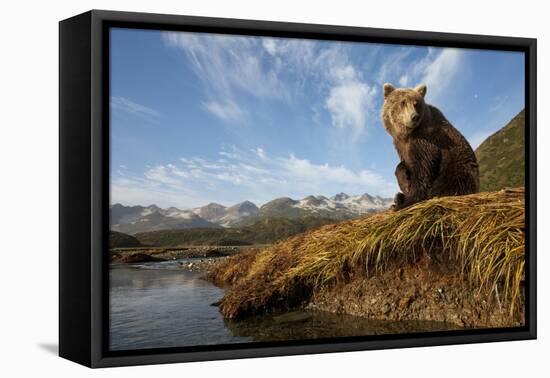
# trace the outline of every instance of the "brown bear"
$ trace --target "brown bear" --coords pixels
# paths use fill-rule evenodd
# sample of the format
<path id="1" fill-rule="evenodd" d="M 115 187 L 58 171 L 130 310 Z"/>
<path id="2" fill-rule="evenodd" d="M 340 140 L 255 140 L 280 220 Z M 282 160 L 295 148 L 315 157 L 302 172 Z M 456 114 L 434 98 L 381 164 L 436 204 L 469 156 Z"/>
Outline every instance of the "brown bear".
<path id="1" fill-rule="evenodd" d="M 401 192 L 396 194 L 393 209 L 402 209 L 420 201 L 440 196 L 461 195 L 479 192 L 479 170 L 476 157 L 470 145 L 460 132 L 454 128 L 437 108 L 424 102 L 427 88 L 424 84 L 413 88 L 395 88 L 390 84 L 384 84 L 384 104 L 382 110 L 382 116 L 384 127 L 391 136 L 401 162 L 397 166 L 395 173 Z"/>

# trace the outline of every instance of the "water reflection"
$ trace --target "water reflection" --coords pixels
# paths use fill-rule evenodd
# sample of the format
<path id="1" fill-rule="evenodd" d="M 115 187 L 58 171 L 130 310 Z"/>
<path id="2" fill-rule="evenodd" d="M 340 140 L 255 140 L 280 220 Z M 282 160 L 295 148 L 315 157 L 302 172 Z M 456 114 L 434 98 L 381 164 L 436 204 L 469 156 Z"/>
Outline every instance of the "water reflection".
<path id="1" fill-rule="evenodd" d="M 201 279 L 201 273 L 193 272 L 181 268 L 180 261 L 172 261 L 112 266 L 110 272 L 110 338 L 109 343 L 111 350 L 123 350 L 207 345 L 270 341 L 311 339 L 445 330 L 454 329 L 451 325 L 439 322 L 421 321 L 390 321 L 370 320 L 358 317 L 320 312 L 297 311 L 279 315 L 269 315 L 238 321 L 224 320 L 216 307 L 211 305 L 223 297 L 223 290 Z"/>
<path id="2" fill-rule="evenodd" d="M 439 331 L 457 329 L 451 324 L 433 321 L 395 321 L 375 320 L 346 315 L 321 312 L 296 311 L 279 316 L 264 316 L 251 318 L 244 321 L 234 321 L 226 320 L 225 325 L 236 336 L 249 337 L 256 341 L 276 341 L 361 336 L 388 334 Z"/>
<path id="3" fill-rule="evenodd" d="M 224 296 L 222 290 L 200 279 L 200 274 L 168 265 L 158 267 L 158 263 L 113 268 L 110 272 L 110 350 L 121 350 L 235 343 L 250 341 L 248 337 L 236 337 L 226 328 L 217 308 L 209 305 Z"/>

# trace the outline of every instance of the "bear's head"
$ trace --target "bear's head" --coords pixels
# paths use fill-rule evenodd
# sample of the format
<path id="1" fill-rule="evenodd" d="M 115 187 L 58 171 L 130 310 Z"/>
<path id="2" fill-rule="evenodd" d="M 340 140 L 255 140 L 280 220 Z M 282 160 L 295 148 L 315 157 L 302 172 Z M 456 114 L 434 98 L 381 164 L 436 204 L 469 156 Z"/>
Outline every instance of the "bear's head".
<path id="1" fill-rule="evenodd" d="M 426 109 L 426 105 L 424 99 L 427 89 L 426 85 L 419 85 L 414 88 L 397 88 L 387 83 L 383 85 L 384 91 L 384 104 L 382 110 L 382 117 L 384 126 L 389 134 L 395 139 L 403 139 L 410 135 L 415 129 L 421 125 Z"/>

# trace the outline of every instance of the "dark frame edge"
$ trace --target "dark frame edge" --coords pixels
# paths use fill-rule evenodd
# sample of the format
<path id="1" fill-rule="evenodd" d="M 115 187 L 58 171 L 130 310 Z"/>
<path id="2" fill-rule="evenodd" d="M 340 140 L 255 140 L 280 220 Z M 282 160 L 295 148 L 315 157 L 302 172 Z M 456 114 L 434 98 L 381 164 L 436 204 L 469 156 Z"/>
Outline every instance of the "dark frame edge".
<path id="1" fill-rule="evenodd" d="M 90 203 L 91 162 L 90 123 L 92 110 L 90 106 L 91 80 L 91 48 L 92 42 L 90 35 L 91 11 L 59 22 L 59 356 L 87 366 L 91 366 L 90 350 L 93 340 L 91 329 L 91 299 L 93 295 L 91 288 L 92 271 L 90 261 L 91 249 L 90 218 L 92 214 Z"/>
<path id="2" fill-rule="evenodd" d="M 393 40 L 399 39 L 401 44 L 415 44 L 435 46 L 476 48 L 523 51 L 524 47 L 537 40 L 534 38 L 441 32 L 350 26 L 259 20 L 226 18 L 150 13 L 116 11 L 95 9 L 90 12 L 101 21 L 149 24 L 149 29 L 178 30 L 173 26 L 181 26 L 210 29 L 213 33 L 245 34 L 261 36 L 271 36 L 292 37 L 292 34 L 300 34 L 299 38 L 329 39 L 340 40 L 354 40 L 368 37 L 372 42 L 389 43 Z"/>
<path id="3" fill-rule="evenodd" d="M 441 336 L 432 336 L 428 337 L 390 340 L 381 340 L 318 344 L 294 346 L 267 347 L 196 352 L 156 354 L 150 354 L 116 357 L 105 357 L 96 361 L 92 367 L 97 368 L 174 363 L 196 362 L 205 361 L 271 357 L 350 352 L 404 348 L 448 346 L 462 344 L 475 344 L 495 342 L 503 342 L 522 341 L 535 339 L 531 332 L 522 330 L 482 335 L 459 335 L 447 337 Z"/>
<path id="4" fill-rule="evenodd" d="M 527 114 L 526 129 L 528 133 L 528 148 L 526 149 L 527 161 L 526 173 L 527 171 L 528 196 L 527 215 L 526 220 L 528 227 L 526 231 L 528 235 L 526 273 L 529 282 L 528 289 L 528 294 L 529 302 L 527 308 L 527 318 L 530 336 L 533 340 L 537 338 L 537 226 L 537 119 L 537 39 L 529 39 L 526 48 L 526 58 L 527 62 L 526 71 L 526 101 L 529 105 Z"/>
<path id="5" fill-rule="evenodd" d="M 91 172 L 92 182 L 90 183 L 92 196 L 90 202 L 92 210 L 91 229 L 91 259 L 92 277 L 91 286 L 92 290 L 91 327 L 92 338 L 91 353 L 91 367 L 99 367 L 106 348 L 103 329 L 104 325 L 103 320 L 104 311 L 108 311 L 109 301 L 108 295 L 104 295 L 105 290 L 104 285 L 106 281 L 105 275 L 109 273 L 105 263 L 108 259 L 108 234 L 104 234 L 109 227 L 109 217 L 108 213 L 109 195 L 105 181 L 106 179 L 108 184 L 109 166 L 108 154 L 109 148 L 108 120 L 109 94 L 104 95 L 104 84 L 108 89 L 108 85 L 105 81 L 104 72 L 109 67 L 108 54 L 103 54 L 108 34 L 104 30 L 103 18 L 99 17 L 96 11 L 91 11 L 91 71 L 92 75 L 91 82 L 91 147 L 92 161 Z"/>

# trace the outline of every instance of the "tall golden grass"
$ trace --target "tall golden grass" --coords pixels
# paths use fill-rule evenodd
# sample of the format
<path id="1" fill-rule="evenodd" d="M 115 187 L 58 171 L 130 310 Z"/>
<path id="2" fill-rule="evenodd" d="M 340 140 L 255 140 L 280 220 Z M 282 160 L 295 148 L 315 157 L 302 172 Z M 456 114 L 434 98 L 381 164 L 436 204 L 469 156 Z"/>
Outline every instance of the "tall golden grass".
<path id="1" fill-rule="evenodd" d="M 297 305 L 308 298 L 316 288 L 346 279 L 351 272 L 368 276 L 387 270 L 391 264 L 410 264 L 423 254 L 434 255 L 460 267 L 465 281 L 490 294 L 496 290 L 502 304 L 512 313 L 519 307 L 521 300 L 521 283 L 524 278 L 525 200 L 524 187 L 464 196 L 435 198 L 396 212 L 388 211 L 363 218 L 327 226 L 287 239 L 259 252 L 245 252 L 229 259 L 212 270 L 208 277 L 217 283 L 232 285 L 219 307 L 223 315 L 231 319 Z"/>

